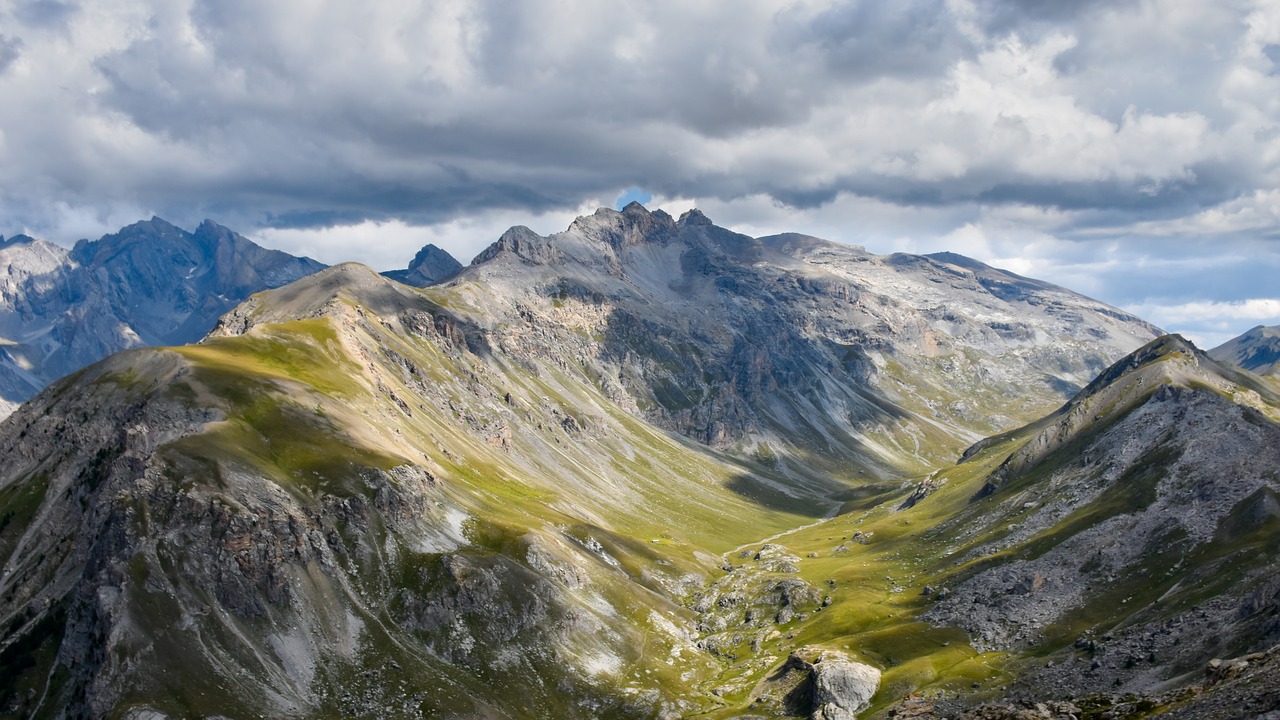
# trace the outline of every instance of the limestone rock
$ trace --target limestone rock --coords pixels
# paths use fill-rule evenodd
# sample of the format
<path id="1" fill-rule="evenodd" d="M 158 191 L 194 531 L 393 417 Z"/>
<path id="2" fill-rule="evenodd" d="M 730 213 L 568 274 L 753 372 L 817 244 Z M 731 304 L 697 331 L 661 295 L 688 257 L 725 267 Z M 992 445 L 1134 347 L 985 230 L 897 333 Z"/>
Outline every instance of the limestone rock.
<path id="1" fill-rule="evenodd" d="M 869 706 L 879 686 L 881 674 L 879 670 L 869 665 L 855 661 L 842 651 L 824 650 L 812 665 L 813 671 L 813 720 L 854 720 L 859 712 Z"/>

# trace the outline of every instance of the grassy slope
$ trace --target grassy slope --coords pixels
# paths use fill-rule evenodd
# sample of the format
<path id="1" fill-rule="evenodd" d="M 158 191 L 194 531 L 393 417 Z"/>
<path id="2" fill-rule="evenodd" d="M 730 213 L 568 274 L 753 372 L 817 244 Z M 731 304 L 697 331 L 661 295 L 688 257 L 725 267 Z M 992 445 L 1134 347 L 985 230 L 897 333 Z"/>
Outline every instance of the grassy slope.
<path id="1" fill-rule="evenodd" d="M 345 315 L 259 326 L 246 336 L 215 339 L 204 344 L 177 349 L 191 370 L 165 391 L 175 398 L 224 406 L 227 418 L 160 450 L 178 483 L 217 483 L 218 468 L 248 468 L 302 499 L 360 493 L 359 469 L 415 464 L 430 468 L 442 481 L 442 493 L 471 517 L 464 526 L 470 553 L 494 553 L 524 560 L 517 540 L 531 533 L 598 542 L 618 565 L 612 572 L 593 572 L 593 590 L 627 621 L 619 625 L 639 634 L 641 648 L 614 675 L 613 683 L 636 690 L 659 686 L 676 695 L 697 696 L 693 688 L 707 668 L 695 658 L 670 665 L 665 659 L 676 645 L 653 630 L 655 612 L 683 625 L 690 615 L 669 600 L 686 576 L 706 576 L 726 549 L 808 522 L 823 510 L 820 499 L 788 496 L 775 490 L 768 468 L 718 454 L 636 420 L 596 394 L 591 385 L 559 368 L 543 367 L 537 373 L 442 347 L 436 340 L 409 336 L 366 315 L 355 324 Z M 457 671 L 438 665 L 420 672 L 429 679 L 421 693 L 456 683 L 509 708 L 530 702 L 520 682 L 480 684 L 456 677 Z M 175 709 L 196 710 L 216 692 L 196 684 L 169 698 Z M 389 656 L 413 664 L 413 655 L 390 650 L 397 642 L 387 635 L 368 661 L 382 664 Z M 432 554 L 402 549 L 400 562 L 432 562 Z M 388 360 L 385 348 L 413 362 L 415 374 Z M 387 625 L 375 607 L 364 620 L 368 629 Z M 572 414 L 580 430 L 566 430 L 562 420 Z M 156 618 L 172 614 L 157 597 Z M 508 448 L 499 443 L 505 426 Z"/>
<path id="2" fill-rule="evenodd" d="M 820 520 L 832 505 L 823 496 L 790 494 L 767 456 L 750 460 L 718 453 L 647 425 L 615 406 L 583 369 L 479 356 L 442 340 L 406 332 L 393 311 L 380 315 L 349 296 L 339 296 L 338 308 L 322 317 L 259 325 L 248 334 L 177 349 L 191 370 L 164 389 L 175 400 L 222 406 L 227 418 L 161 449 L 175 483 L 217 485 L 223 468 L 246 467 L 302 499 L 363 493 L 360 469 L 423 465 L 441 479 L 444 499 L 467 512 L 466 553 L 523 560 L 520 539 L 533 535 L 597 544 L 615 564 L 591 569 L 594 592 L 614 609 L 616 624 L 641 640 L 610 678 L 621 691 L 659 687 L 690 699 L 709 717 L 730 717 L 753 703 L 754 688 L 789 651 L 811 643 L 844 648 L 886 671 L 876 710 L 919 687 L 988 692 L 1009 680 L 1017 657 L 973 651 L 959 630 L 934 628 L 918 620 L 930 602 L 919 589 L 944 585 L 992 563 L 1028 552 L 1142 500 L 1140 493 L 1109 498 L 1026 543 L 959 564 L 955 558 L 1000 539 L 1021 512 L 994 498 L 970 501 L 1008 455 L 1029 442 L 1042 425 L 1007 434 L 967 462 L 936 471 L 940 488 L 916 507 L 896 510 L 908 490 L 895 484 L 853 487 L 838 517 Z M 742 658 L 671 658 L 679 643 L 659 636 L 654 615 L 687 624 L 693 614 L 677 605 L 685 578 L 716 580 L 723 553 L 736 565 L 750 564 L 729 551 L 802 526 L 776 540 L 802 558 L 797 576 L 831 597 L 830 606 L 809 608 L 753 654 L 778 661 L 765 665 Z M 503 708 L 521 707 L 528 688 L 460 671 L 404 648 L 382 607 L 361 607 L 368 645 L 347 670 L 362 674 L 394 658 L 421 676 L 413 691 L 436 694 L 439 709 L 489 692 Z M 436 561 L 436 554 L 403 546 L 394 565 L 404 583 Z M 170 707 L 180 711 L 205 710 L 201 694 L 216 691 L 198 684 L 168 687 Z M 922 478 L 937 447 L 958 442 L 929 429 L 916 480 Z M 101 379 L 132 393 L 150 389 L 142 378 L 120 376 Z M 156 596 L 152 617 L 177 622 L 176 610 Z M 19 523 L 28 503 L 16 495 L 1 506 Z M 717 698 L 709 691 L 736 680 L 743 689 Z M 449 306 L 450 297 L 438 292 L 423 307 Z M 352 574 L 371 585 L 386 581 L 352 567 Z M 538 712 L 561 711 L 546 694 Z M 1075 620 L 1096 625 L 1120 620 L 1087 616 Z M 1048 464 L 1018 480 L 1033 485 Z M 1074 626 L 1054 630 L 1064 641 L 1079 630 Z M 343 677 L 343 668 L 333 664 L 324 677 Z M 1263 542 L 1250 532 L 1239 547 Z M 963 534 L 938 531 L 970 523 Z M 905 439 L 888 437 L 883 442 L 903 448 Z M 317 580 L 316 595 L 335 590 Z M 186 647 L 171 638 L 175 657 Z M 1131 396 L 1110 409 L 1132 407 Z M 0 528 L 0 550 L 10 537 Z M 217 707 L 237 707 L 226 696 Z M 452 684 L 457 693 L 438 695 Z"/>
<path id="3" fill-rule="evenodd" d="M 800 558 L 798 574 L 768 574 L 774 581 L 797 576 L 831 597 L 829 607 L 813 606 L 750 655 L 723 662 L 716 682 L 751 689 L 724 696 L 722 706 L 706 716 L 727 719 L 749 710 L 766 689 L 764 682 L 792 651 L 812 644 L 840 648 L 883 670 L 882 685 L 869 714 L 875 717 L 907 693 L 920 691 L 954 693 L 976 701 L 999 698 L 1024 665 L 1068 648 L 1087 629 L 1099 635 L 1140 618 L 1171 617 L 1230 589 L 1263 561 L 1280 558 L 1274 519 L 1262 524 L 1228 520 L 1213 541 L 1190 552 L 1169 537 L 1166 552 L 1152 554 L 1111 585 L 1090 595 L 1085 605 L 1044 630 L 1042 643 L 1024 653 L 976 652 L 960 629 L 935 627 L 919 620 L 933 600 L 921 594 L 923 588 L 952 586 L 984 569 L 1022 558 L 1035 558 L 1075 534 L 1108 518 L 1143 510 L 1155 497 L 1155 486 L 1164 478 L 1174 457 L 1158 450 L 1087 505 L 1027 539 L 1010 544 L 1000 541 L 1035 509 L 1010 500 L 1042 485 L 1056 471 L 1077 461 L 1082 450 L 1134 408 L 1147 400 L 1163 382 L 1185 382 L 1186 353 L 1173 352 L 1156 358 L 1103 391 L 1088 408 L 1094 419 L 1052 452 L 1038 460 L 995 495 L 975 499 L 991 475 L 1007 458 L 1028 446 L 1049 423 L 1050 418 L 991 440 L 965 462 L 940 469 L 931 477 L 940 487 L 912 508 L 899 509 L 910 487 L 883 487 L 854 495 L 837 517 L 774 539 Z M 1232 383 L 1211 382 L 1213 393 L 1274 411 L 1273 398 L 1254 378 L 1229 373 Z M 750 557 L 733 555 L 734 565 L 752 567 Z M 1209 391 L 1209 384 L 1194 379 L 1186 384 Z M 772 658 L 762 669 L 754 659 Z M 1040 504 L 1052 499 L 1032 492 Z"/>

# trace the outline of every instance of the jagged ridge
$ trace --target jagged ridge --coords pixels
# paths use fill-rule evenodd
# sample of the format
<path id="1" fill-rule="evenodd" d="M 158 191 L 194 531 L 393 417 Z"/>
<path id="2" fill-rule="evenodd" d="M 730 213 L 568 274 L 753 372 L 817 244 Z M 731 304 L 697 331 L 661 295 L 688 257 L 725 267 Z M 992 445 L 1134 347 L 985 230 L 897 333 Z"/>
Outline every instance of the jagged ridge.
<path id="1" fill-rule="evenodd" d="M 981 436 L 1031 420 L 1060 403 L 1108 364 L 1159 333 L 1138 319 L 1055 286 L 1027 280 L 958 256 L 874 256 L 859 248 L 793 235 L 754 239 L 718 227 L 695 209 L 676 220 L 633 203 L 620 212 L 604 209 L 575 221 L 567 231 L 544 238 L 521 226 L 507 232 L 443 289 L 476 325 L 491 328 L 531 326 L 535 331 L 498 337 L 512 352 L 583 363 L 617 402 L 633 405 L 646 419 L 711 445 L 785 460 L 796 455 L 830 458 L 827 473 L 852 465 L 880 478 L 925 468 Z"/>

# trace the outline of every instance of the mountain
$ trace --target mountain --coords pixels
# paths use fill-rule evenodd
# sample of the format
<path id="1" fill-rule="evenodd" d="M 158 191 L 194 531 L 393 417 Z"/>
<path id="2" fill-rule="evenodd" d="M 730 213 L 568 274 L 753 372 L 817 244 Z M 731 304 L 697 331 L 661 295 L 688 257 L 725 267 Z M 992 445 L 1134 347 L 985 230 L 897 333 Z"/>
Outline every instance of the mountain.
<path id="1" fill-rule="evenodd" d="M 4 339 L 0 343 L 0 415 L 7 415 L 17 404 L 42 388 L 48 381 L 37 375 L 39 368 L 27 358 L 23 342 L 25 326 L 33 324 L 34 317 L 56 317 L 60 311 L 42 299 L 57 292 L 64 280 L 69 252 L 59 246 L 19 234 L 0 242 L 0 274 L 3 278 L 3 285 L 0 289 L 0 334 Z"/>
<path id="2" fill-rule="evenodd" d="M 428 244 L 417 253 L 407 269 L 388 271 L 381 274 L 400 282 L 417 287 L 425 287 L 448 279 L 459 272 L 464 267 L 450 253 L 432 244 Z"/>
<path id="3" fill-rule="evenodd" d="M 264 248 L 227 229 L 207 220 L 191 234 L 155 217 L 94 241 L 82 240 L 71 250 L 20 235 L 0 244 L 0 268 L 4 284 L 0 297 L 0 406 L 6 413 L 51 381 L 121 349 L 145 345 L 170 345 L 194 342 L 207 333 L 219 317 L 254 292 L 288 283 L 324 267 L 315 261 Z"/>
<path id="4" fill-rule="evenodd" d="M 755 239 L 720 228 L 694 209 L 677 220 L 633 203 L 619 212 L 607 209 L 577 219 L 567 231 L 544 238 L 523 227 L 512 228 L 443 288 L 451 304 L 487 329 L 530 328 L 498 338 L 511 354 L 561 359 L 585 369 L 610 397 L 651 422 L 704 443 L 777 462 L 783 472 L 793 469 L 788 458 L 806 456 L 825 473 L 883 479 L 931 467 L 983 436 L 1014 427 L 1049 412 L 1120 356 L 1159 335 L 1158 329 L 1126 313 L 1056 286 L 1026 279 L 959 256 L 874 255 L 858 248 L 794 234 Z"/>
<path id="5" fill-rule="evenodd" d="M 851 491 L 840 514 L 730 555 L 733 569 L 695 596 L 704 645 L 748 661 L 776 657 L 777 620 L 786 619 L 783 649 L 819 645 L 847 648 L 884 672 L 869 717 L 1142 717 L 1156 709 L 1180 717 L 1230 717 L 1234 699 L 1260 711 L 1269 710 L 1265 682 L 1276 670 L 1239 672 L 1280 642 L 1280 397 L 1258 377 L 1218 364 L 1178 336 L 1165 336 L 1123 358 L 1058 410 L 1043 419 L 974 445 L 956 464 L 945 464 L 910 482 L 866 486 Z M 750 707 L 792 715 L 788 700 L 808 681 L 773 665 L 768 675 L 725 673 L 724 688 L 763 701 Z M 802 600 L 779 605 L 778 587 Z M 1245 655 L 1245 663 L 1209 660 Z"/>
<path id="6" fill-rule="evenodd" d="M 1209 351 L 1209 355 L 1218 362 L 1230 364 L 1264 376 L 1275 376 L 1280 373 L 1280 327 L 1270 327 L 1258 326 L 1243 334 Z"/>
<path id="7" fill-rule="evenodd" d="M 950 537 L 950 555 L 961 569 L 938 581 L 950 588 L 949 597 L 923 615 L 931 623 L 964 627 L 976 649 L 1033 650 L 1039 663 L 1020 672 L 1018 685 L 1045 691 L 1083 691 L 1108 686 L 1137 691 L 1200 669 L 1207 659 L 1261 650 L 1280 642 L 1280 541 L 1280 396 L 1256 376 L 1219 364 L 1180 337 L 1167 335 L 1115 364 L 1056 413 L 1013 434 L 984 441 L 960 467 L 984 457 L 1004 457 L 961 511 L 929 531 L 935 538 Z"/>
<path id="8" fill-rule="evenodd" d="M 0 612 L 7 641 L 0 662 L 8 682 L 0 706 L 35 715 L 59 709 L 92 716 L 148 710 L 175 716 L 264 713 L 272 716 L 361 715 L 393 709 L 413 716 L 574 717 L 681 715 L 706 704 L 695 688 L 713 662 L 693 645 L 691 612 L 679 602 L 720 564 L 719 551 L 807 521 L 814 504 L 783 492 L 785 477 L 649 427 L 609 402 L 600 389 L 550 362 L 501 355 L 488 335 L 431 298 L 360 266 L 342 265 L 250 299 L 202 344 L 170 349 L 141 348 L 117 354 L 46 389 L 0 426 L 3 453 Z"/>
<path id="9" fill-rule="evenodd" d="M 1090 380 L 1159 332 L 1137 319 L 1077 294 L 955 256 L 877 255 L 795 234 L 754 239 L 715 226 L 698 212 L 672 217 L 637 206 L 596 212 L 549 238 L 515 227 L 450 280 L 420 290 L 346 263 L 247 298 L 196 345 L 122 351 L 50 385 L 0 426 L 0 716 L 359 716 L 632 718 L 877 715 L 914 690 L 966 697 L 1028 677 L 1041 650 L 975 603 L 974 627 L 943 612 L 1015 552 L 1017 513 L 1034 514 L 1022 487 L 1104 427 L 1045 413 L 1129 417 L 1143 390 L 1103 405 L 1071 396 L 1111 397 Z M 1211 438 L 1243 433 L 1265 463 L 1270 397 L 1240 375 L 1220 388 L 1225 408 L 1262 407 Z M 1227 550 L 1266 549 L 1270 495 L 1231 514 Z M 1158 375 L 1114 369 L 1116 387 L 1155 385 Z M 1183 371 L 1188 395 L 1219 376 Z M 1219 560 L 1196 554 L 1186 567 L 1205 573 Z M 1051 550 L 1073 535 L 1064 531 L 1031 544 Z M 1224 450 L 1222 457 L 1251 473 L 1251 459 Z M 1232 572 L 1268 567 L 1265 552 Z M 955 462 L 976 439 L 1006 431 Z M 1233 499 L 1208 487 L 1215 508 Z M 1129 573 L 1121 555 L 1106 571 Z"/>

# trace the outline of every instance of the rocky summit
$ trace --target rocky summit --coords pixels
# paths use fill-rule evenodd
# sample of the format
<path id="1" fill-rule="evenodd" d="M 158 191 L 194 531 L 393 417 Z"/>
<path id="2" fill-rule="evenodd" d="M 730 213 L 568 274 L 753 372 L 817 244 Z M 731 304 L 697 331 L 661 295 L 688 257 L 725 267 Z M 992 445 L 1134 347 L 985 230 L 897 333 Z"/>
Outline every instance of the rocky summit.
<path id="1" fill-rule="evenodd" d="M 714 225 L 695 209 L 678 220 L 633 203 L 620 212 L 604 209 L 575 221 L 567 231 L 544 238 L 523 227 L 509 230 L 445 288 L 474 323 L 491 331 L 511 355 L 534 356 L 586 369 L 612 401 L 655 424 L 711 446 L 758 457 L 798 476 L 807 464 L 830 472 L 880 480 L 931 467 L 979 438 L 1030 421 L 1057 406 L 1117 358 L 1159 335 L 1159 330 L 1137 318 L 1064 289 L 997 270 L 961 256 L 872 255 L 859 248 L 792 234 L 753 239 Z"/>
<path id="2" fill-rule="evenodd" d="M 804 236 L 744 237 L 691 210 L 679 219 L 635 205 L 595 213 L 548 237 L 513 227 L 457 274 L 421 288 L 345 263 L 247 297 L 196 344 L 122 351 L 48 386 L 0 426 L 0 716 L 628 718 L 1132 717 L 1157 711 L 1207 718 L 1238 702 L 1265 707 L 1279 634 L 1280 398 L 1268 380 L 1216 360 L 1133 316 L 1066 290 L 951 254 L 882 256 Z"/>
<path id="3" fill-rule="evenodd" d="M 424 287 L 450 278 L 462 270 L 463 266 L 448 252 L 432 244 L 428 244 L 421 249 L 412 260 L 407 269 L 388 271 L 382 274 L 400 282 L 418 287 Z"/>

